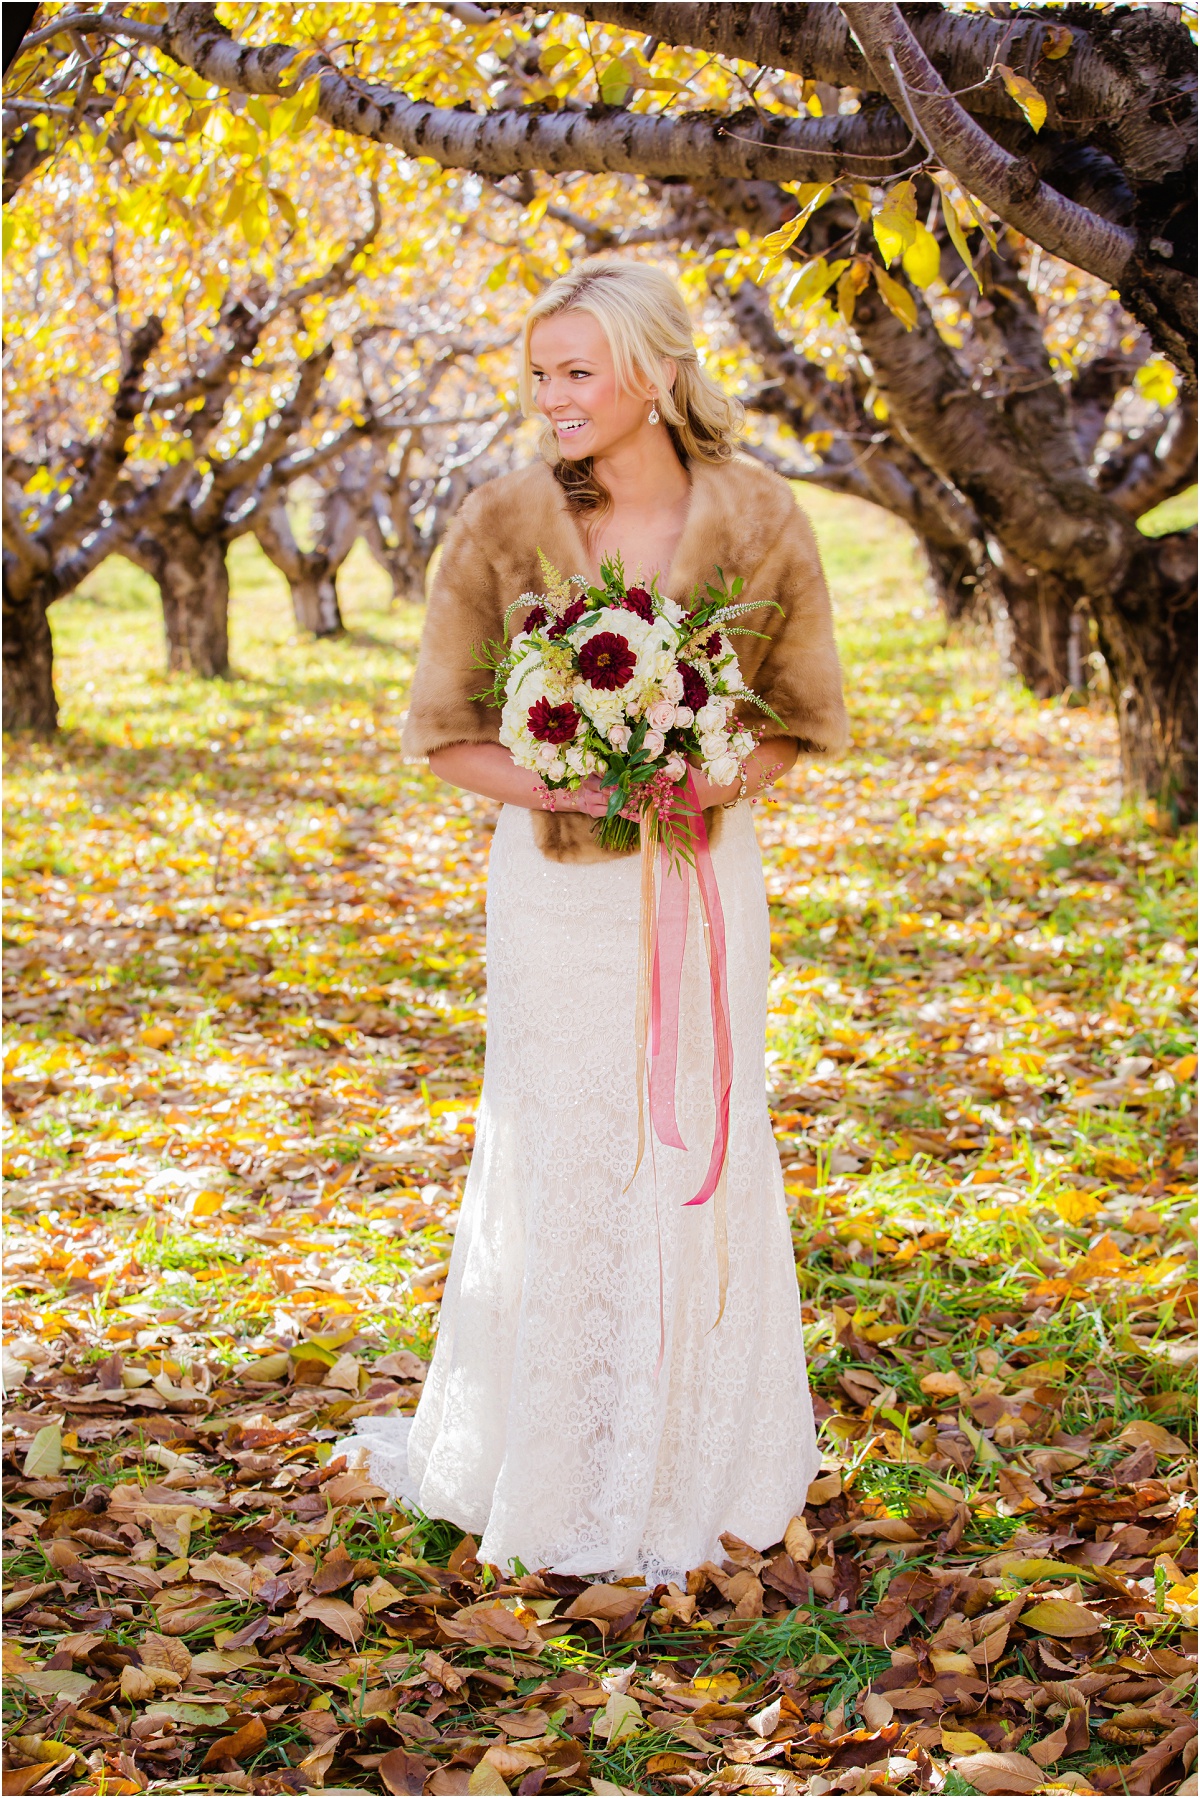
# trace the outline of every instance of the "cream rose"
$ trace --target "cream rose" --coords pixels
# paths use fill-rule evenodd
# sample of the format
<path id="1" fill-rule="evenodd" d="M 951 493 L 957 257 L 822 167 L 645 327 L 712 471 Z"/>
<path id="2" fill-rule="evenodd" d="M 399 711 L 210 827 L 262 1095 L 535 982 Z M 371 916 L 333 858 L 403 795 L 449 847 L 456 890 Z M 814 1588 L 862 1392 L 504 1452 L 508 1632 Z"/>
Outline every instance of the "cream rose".
<path id="1" fill-rule="evenodd" d="M 669 700 L 664 698 L 650 705 L 646 714 L 647 719 L 654 732 L 667 732 L 676 721 L 676 706 Z"/>
<path id="2" fill-rule="evenodd" d="M 650 729 L 643 740 L 643 749 L 646 756 L 653 759 L 661 754 L 665 745 L 665 740 L 662 734 L 656 730 Z"/>

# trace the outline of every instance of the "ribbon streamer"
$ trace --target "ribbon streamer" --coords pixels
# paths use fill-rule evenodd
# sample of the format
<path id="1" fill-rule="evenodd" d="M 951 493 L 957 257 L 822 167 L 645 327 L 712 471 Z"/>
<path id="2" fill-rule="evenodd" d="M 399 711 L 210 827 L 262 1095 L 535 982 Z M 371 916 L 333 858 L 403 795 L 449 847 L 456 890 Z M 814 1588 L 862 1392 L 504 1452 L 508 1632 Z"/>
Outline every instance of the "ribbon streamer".
<path id="1" fill-rule="evenodd" d="M 679 1130 L 675 1101 L 683 966 L 689 918 L 690 870 L 673 857 L 660 836 L 657 817 L 651 812 L 643 815 L 638 987 L 636 1023 L 638 1112 L 638 1150 L 630 1186 L 643 1160 L 647 1142 L 646 1099 L 648 1086 L 652 1161 L 654 1138 L 665 1146 L 686 1149 Z M 705 824 L 691 771 L 685 787 L 689 804 L 689 824 L 708 968 L 713 1042 L 714 1137 L 708 1168 L 698 1191 L 685 1207 L 702 1205 L 714 1198 L 714 1226 L 719 1301 L 715 1329 L 723 1317 L 728 1287 L 728 1252 L 726 1199 L 733 1058 L 729 1010 L 727 951 L 723 910 Z M 666 1350 L 661 1228 L 659 1241 L 660 1367 Z M 656 904 L 655 859 L 660 862 L 661 876 Z"/>

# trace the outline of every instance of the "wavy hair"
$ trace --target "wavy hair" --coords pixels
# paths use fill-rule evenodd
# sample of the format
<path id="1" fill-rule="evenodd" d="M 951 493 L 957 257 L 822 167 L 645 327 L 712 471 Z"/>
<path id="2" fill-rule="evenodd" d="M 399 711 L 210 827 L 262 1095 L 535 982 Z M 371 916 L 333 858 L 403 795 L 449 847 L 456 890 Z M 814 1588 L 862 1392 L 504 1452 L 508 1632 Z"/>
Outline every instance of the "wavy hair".
<path id="1" fill-rule="evenodd" d="M 681 463 L 719 463 L 732 457 L 743 420 L 743 407 L 716 384 L 700 366 L 691 320 L 679 288 L 662 270 L 646 264 L 594 256 L 551 285 L 531 307 L 524 324 L 520 388 L 521 408 L 526 417 L 536 414 L 530 347 L 532 330 L 539 321 L 574 308 L 588 312 L 599 322 L 611 347 L 618 384 L 628 392 L 638 376 L 658 390 L 656 402 Z M 538 446 L 575 513 L 590 514 L 589 524 L 597 523 L 613 502 L 594 472 L 591 457 L 571 461 L 560 455 L 552 426 L 546 419 Z M 670 359 L 676 366 L 675 380 L 667 386 L 663 364 Z"/>

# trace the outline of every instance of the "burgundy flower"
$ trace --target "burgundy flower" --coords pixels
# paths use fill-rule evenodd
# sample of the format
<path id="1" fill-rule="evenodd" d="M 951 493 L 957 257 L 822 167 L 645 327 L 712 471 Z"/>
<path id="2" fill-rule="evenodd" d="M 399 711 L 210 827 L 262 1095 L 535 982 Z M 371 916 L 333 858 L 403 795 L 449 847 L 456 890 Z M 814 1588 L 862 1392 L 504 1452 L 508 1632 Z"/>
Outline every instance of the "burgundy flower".
<path id="1" fill-rule="evenodd" d="M 650 593 L 639 587 L 628 589 L 623 603 L 624 607 L 639 616 L 644 622 L 651 624 L 654 620 L 653 604 Z"/>
<path id="2" fill-rule="evenodd" d="M 548 638 L 557 639 L 564 635 L 585 613 L 588 603 L 585 599 L 578 599 L 570 604 L 546 632 Z"/>
<path id="3" fill-rule="evenodd" d="M 613 632 L 601 632 L 590 638 L 579 650 L 580 671 L 585 681 L 597 690 L 615 690 L 624 686 L 633 674 L 636 664 L 636 657 L 625 637 Z"/>
<path id="4" fill-rule="evenodd" d="M 720 651 L 720 636 L 718 632 L 714 632 L 702 645 L 702 653 L 709 658 L 714 656 Z"/>
<path id="5" fill-rule="evenodd" d="M 547 609 L 541 605 L 534 605 L 526 616 L 522 629 L 529 632 L 540 629 L 546 624 L 548 617 Z"/>
<path id="6" fill-rule="evenodd" d="M 580 715 L 570 702 L 554 707 L 544 695 L 530 709 L 528 715 L 528 728 L 531 736 L 538 741 L 553 744 L 562 744 L 574 740 Z"/>
<path id="7" fill-rule="evenodd" d="M 693 665 L 680 661 L 676 665 L 683 682 L 683 702 L 697 713 L 708 701 L 709 691 L 700 673 Z"/>

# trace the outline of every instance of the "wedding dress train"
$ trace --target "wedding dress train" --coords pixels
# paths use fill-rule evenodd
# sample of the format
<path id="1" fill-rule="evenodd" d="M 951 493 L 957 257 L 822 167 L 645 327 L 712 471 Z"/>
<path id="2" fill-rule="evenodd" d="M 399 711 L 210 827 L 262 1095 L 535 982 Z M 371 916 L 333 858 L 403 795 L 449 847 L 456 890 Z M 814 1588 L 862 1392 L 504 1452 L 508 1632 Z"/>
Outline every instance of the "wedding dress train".
<path id="1" fill-rule="evenodd" d="M 720 1325 L 714 1203 L 684 1208 L 701 1185 L 714 1137 L 708 977 L 696 903 L 691 904 L 681 1001 L 677 1112 L 686 1151 L 652 1145 L 631 1185 L 637 1149 L 635 1030 L 641 858 L 562 865 L 538 851 L 528 810 L 503 807 L 491 852 L 487 909 L 488 1036 L 476 1140 L 443 1300 L 436 1349 L 416 1418 L 365 1418 L 357 1425 L 373 1478 L 402 1499 L 475 1534 L 483 1562 L 668 1581 L 720 1553 L 726 1530 L 760 1548 L 775 1542 L 801 1507 L 818 1463 L 788 1218 L 765 1095 L 764 1043 L 770 941 L 762 868 L 749 805 L 727 811 L 712 855 L 725 917 L 734 1067 L 727 1191 L 728 1291 Z"/>

